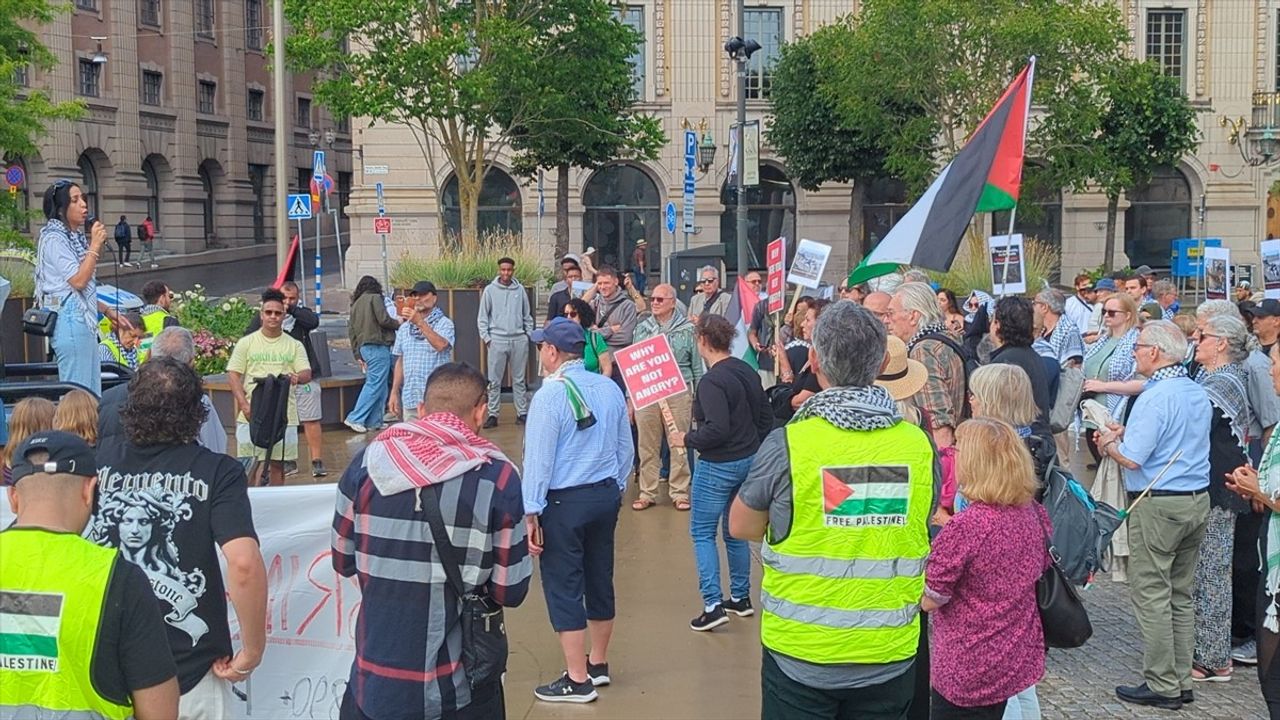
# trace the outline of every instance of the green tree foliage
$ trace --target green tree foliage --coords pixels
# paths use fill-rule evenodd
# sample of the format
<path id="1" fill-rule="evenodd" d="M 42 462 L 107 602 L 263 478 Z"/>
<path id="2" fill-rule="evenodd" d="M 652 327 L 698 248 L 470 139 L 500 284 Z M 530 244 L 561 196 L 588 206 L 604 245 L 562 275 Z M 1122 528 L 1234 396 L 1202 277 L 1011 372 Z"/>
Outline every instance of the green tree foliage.
<path id="1" fill-rule="evenodd" d="M 556 257 L 568 252 L 568 201 L 570 167 L 595 168 L 617 159 L 655 160 L 667 140 L 658 119 L 633 110 L 634 96 L 630 58 L 644 38 L 622 22 L 616 6 L 603 0 L 556 0 L 544 4 L 543 24 L 558 29 L 547 38 L 549 62 L 535 74 L 536 87 L 525 92 L 504 94 L 497 115 L 510 134 L 517 174 L 532 175 L 539 169 L 556 170 Z"/>
<path id="2" fill-rule="evenodd" d="M 56 58 L 40 41 L 37 28 L 50 22 L 62 7 L 42 0 L 0 0 L 0 159 L 18 159 L 36 154 L 38 138 L 44 134 L 47 122 L 75 119 L 84 111 L 80 102 L 54 102 L 45 91 L 19 86 L 16 74 L 23 69 L 49 71 L 57 64 Z M 27 240 L 13 229 L 15 225 L 25 226 L 27 217 L 8 192 L 0 191 L 0 246 L 30 244 Z"/>

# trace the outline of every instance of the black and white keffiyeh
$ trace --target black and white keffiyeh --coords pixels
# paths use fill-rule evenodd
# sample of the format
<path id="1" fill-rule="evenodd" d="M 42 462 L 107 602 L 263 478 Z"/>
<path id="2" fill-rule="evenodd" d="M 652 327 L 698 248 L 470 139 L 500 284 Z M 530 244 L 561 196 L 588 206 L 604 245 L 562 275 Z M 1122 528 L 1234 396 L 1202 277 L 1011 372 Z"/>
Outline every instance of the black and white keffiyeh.
<path id="1" fill-rule="evenodd" d="M 867 431 L 891 428 L 901 420 L 896 403 L 885 388 L 877 385 L 866 387 L 840 387 L 826 389 L 814 395 L 802 404 L 790 422 L 797 422 L 812 417 L 820 417 L 839 428 L 852 431 Z"/>
<path id="2" fill-rule="evenodd" d="M 1182 377 L 1188 377 L 1188 373 L 1186 367 L 1181 364 L 1174 364 L 1159 369 L 1153 372 L 1146 384 L 1150 385 L 1164 380 Z"/>
<path id="3" fill-rule="evenodd" d="M 1231 424 L 1233 434 L 1242 448 L 1248 448 L 1248 430 L 1251 420 L 1246 387 L 1247 371 L 1240 363 L 1229 363 L 1212 371 L 1202 368 L 1195 379 L 1205 390 L 1213 404 Z"/>
<path id="4" fill-rule="evenodd" d="M 934 323 L 922 326 L 912 337 L 907 344 L 909 349 L 914 348 L 917 343 L 927 335 L 932 334 L 940 334 L 945 336 L 947 333 L 946 327 L 944 323 Z"/>

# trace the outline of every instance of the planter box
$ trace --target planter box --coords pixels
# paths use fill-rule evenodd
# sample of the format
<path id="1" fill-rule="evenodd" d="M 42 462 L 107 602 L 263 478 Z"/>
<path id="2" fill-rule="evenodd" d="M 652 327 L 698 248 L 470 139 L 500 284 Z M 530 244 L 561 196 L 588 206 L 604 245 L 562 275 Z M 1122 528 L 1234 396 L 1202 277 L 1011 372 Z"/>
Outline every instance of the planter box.
<path id="1" fill-rule="evenodd" d="M 483 289 L 440 289 L 438 305 L 455 324 L 454 361 L 467 363 L 487 374 L 487 348 L 480 340 L 477 322 L 480 300 Z M 539 364 L 536 351 L 530 348 L 526 379 L 531 390 L 537 386 Z M 525 288 L 533 316 L 537 316 L 535 291 L 531 288 Z M 510 388 L 510 373 L 503 381 L 503 388 Z"/>
<path id="2" fill-rule="evenodd" d="M 28 335 L 23 332 L 21 319 L 24 312 L 34 306 L 34 298 L 11 298 L 6 300 L 0 314 L 0 355 L 5 363 L 27 363 L 44 362 L 46 358 L 44 338 Z"/>

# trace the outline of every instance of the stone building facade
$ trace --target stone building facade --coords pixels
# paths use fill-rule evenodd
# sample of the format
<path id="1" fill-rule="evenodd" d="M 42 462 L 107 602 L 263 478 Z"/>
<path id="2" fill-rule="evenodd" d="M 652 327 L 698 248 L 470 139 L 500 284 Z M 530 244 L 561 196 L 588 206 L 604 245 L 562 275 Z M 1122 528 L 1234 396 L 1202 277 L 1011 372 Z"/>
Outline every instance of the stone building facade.
<path id="1" fill-rule="evenodd" d="M 1254 93 L 1280 90 L 1277 26 L 1280 8 L 1275 0 L 1117 0 L 1130 35 L 1129 51 L 1136 57 L 1156 59 L 1180 79 L 1195 108 L 1202 140 L 1197 153 L 1158 173 L 1151 185 L 1121 199 L 1116 262 L 1169 267 L 1171 239 L 1202 235 L 1221 238 L 1236 262 L 1258 264 L 1259 241 L 1267 235 L 1267 190 L 1271 180 L 1266 169 L 1247 166 L 1220 119 L 1254 117 Z M 683 127 L 705 124 L 718 148 L 713 167 L 697 177 L 695 233 L 686 240 L 691 247 L 723 244 L 731 266 L 734 258 L 734 196 L 726 188 L 730 159 L 728 140 L 736 115 L 735 70 L 721 47 L 736 30 L 735 0 L 629 0 L 622 13 L 646 38 L 634 59 L 638 108 L 659 118 L 670 140 L 657 161 L 617 163 L 596 171 L 574 170 L 569 179 L 570 250 L 599 247 L 603 262 L 630 259 L 636 238 L 645 237 L 654 274 L 671 251 L 685 248 L 686 237 L 666 233 L 661 212 L 668 201 L 682 204 Z M 381 274 L 379 238 L 373 234 L 374 182 L 383 182 L 395 229 L 387 253 L 435 254 L 442 234 L 456 224 L 456 183 L 446 162 L 437 158 L 433 177 L 414 137 L 404 128 L 356 120 L 357 168 L 351 211 L 355 241 L 348 259 L 350 272 Z M 747 193 L 752 261 L 763 263 L 764 244 L 777 235 L 828 242 L 835 247 L 826 278 L 836 282 L 847 270 L 849 186 L 832 183 L 810 193 L 792 182 L 776 153 L 766 143 L 760 150 L 760 187 Z M 768 64 L 781 45 L 857 9 L 858 0 L 748 0 L 745 34 L 763 45 L 748 67 L 748 119 L 767 122 Z M 1060 246 L 1063 276 L 1102 262 L 1106 201 L 1099 193 L 1056 193 L 1023 201 L 1039 205 L 1039 211 L 1020 214 L 1018 230 Z M 550 265 L 553 243 L 555 177 L 548 173 L 543 185 L 546 213 L 541 216 L 538 183 L 511 176 L 505 155 L 488 177 L 481 201 L 481 228 L 515 230 Z M 868 187 L 865 247 L 871 247 L 908 208 L 900 184 L 885 178 Z M 1004 231 L 1008 216 L 996 215 L 983 221 Z"/>
<path id="2" fill-rule="evenodd" d="M 111 227 L 124 214 L 133 225 L 150 215 L 157 228 L 157 250 L 179 253 L 274 242 L 274 131 L 289 132 L 291 175 L 285 179 L 294 193 L 310 182 L 313 148 L 329 150 L 327 168 L 336 185 L 331 201 L 344 209 L 352 180 L 349 124 L 331 118 L 309 95 L 310 77 L 303 75 L 286 77 L 288 119 L 273 118 L 273 81 L 265 49 L 270 40 L 271 0 L 73 0 L 71 12 L 60 13 L 41 35 L 60 63 L 49 73 L 30 69 L 18 75 L 22 83 L 47 90 L 55 100 L 83 99 L 88 110 L 79 121 L 53 123 L 34 157 L 4 159 L 25 169 L 28 181 L 21 190 L 24 201 L 38 209 L 42 192 L 54 179 L 67 178 L 82 181 L 91 209 Z M 100 48 L 107 61 L 94 62 Z"/>

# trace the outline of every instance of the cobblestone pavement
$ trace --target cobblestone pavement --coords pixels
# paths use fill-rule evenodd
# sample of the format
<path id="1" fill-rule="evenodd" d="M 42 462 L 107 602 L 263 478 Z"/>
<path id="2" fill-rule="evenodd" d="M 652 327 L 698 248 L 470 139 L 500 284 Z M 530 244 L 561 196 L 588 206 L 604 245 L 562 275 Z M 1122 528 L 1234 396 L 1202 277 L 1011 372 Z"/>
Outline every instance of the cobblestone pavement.
<path id="1" fill-rule="evenodd" d="M 1266 720 L 1267 714 L 1260 693 L 1256 672 L 1253 667 L 1239 666 L 1229 683 L 1198 683 L 1195 688 L 1196 702 L 1178 713 L 1136 706 L 1119 701 L 1114 694 L 1114 686 L 1135 684 L 1140 681 L 1142 645 L 1133 616 L 1127 586 L 1105 578 L 1084 592 L 1095 635 L 1083 648 L 1072 650 L 1050 650 L 1046 678 L 1037 686 L 1044 720 L 1087 718 L 1203 718 L 1253 720 Z"/>

